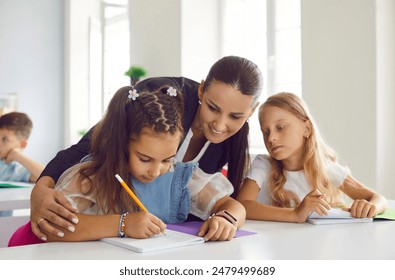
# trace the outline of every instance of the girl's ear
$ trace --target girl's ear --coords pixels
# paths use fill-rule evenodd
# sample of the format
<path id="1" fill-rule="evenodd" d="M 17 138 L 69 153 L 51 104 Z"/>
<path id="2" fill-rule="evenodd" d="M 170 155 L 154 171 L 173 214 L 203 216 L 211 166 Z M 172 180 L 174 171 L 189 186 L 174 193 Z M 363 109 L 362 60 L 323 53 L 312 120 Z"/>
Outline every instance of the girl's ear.
<path id="1" fill-rule="evenodd" d="M 304 136 L 307 140 L 311 135 L 312 131 L 312 124 L 310 120 L 306 120 L 308 121 L 305 121 L 305 127 Z"/>
<path id="2" fill-rule="evenodd" d="M 198 91 L 198 96 L 199 100 L 202 100 L 203 94 L 204 80 L 202 80 L 199 86 Z"/>

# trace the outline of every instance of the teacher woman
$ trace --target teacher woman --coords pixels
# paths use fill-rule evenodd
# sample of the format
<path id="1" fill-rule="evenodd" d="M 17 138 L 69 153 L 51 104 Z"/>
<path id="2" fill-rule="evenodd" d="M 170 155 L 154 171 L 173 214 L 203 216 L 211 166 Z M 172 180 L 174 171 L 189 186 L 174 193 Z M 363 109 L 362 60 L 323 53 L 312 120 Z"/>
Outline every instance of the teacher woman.
<path id="1" fill-rule="evenodd" d="M 176 157 L 178 161 L 188 162 L 192 161 L 199 162 L 199 167 L 207 173 L 212 174 L 219 171 L 227 164 L 228 171 L 227 175 L 235 190 L 232 196 L 237 193 L 249 164 L 248 139 L 249 130 L 248 119 L 259 105 L 258 100 L 263 87 L 263 78 L 261 72 L 256 64 L 244 58 L 235 56 L 226 56 L 217 61 L 211 68 L 206 78 L 199 83 L 183 77 L 167 77 L 149 78 L 138 83 L 135 88 L 138 92 L 145 89 L 153 90 L 165 85 L 169 85 L 183 92 L 185 105 L 183 126 L 186 136 L 179 148 Z M 61 193 L 54 190 L 55 183 L 64 171 L 78 162 L 85 156 L 89 154 L 90 138 L 91 130 L 76 144 L 60 152 L 48 164 L 33 188 L 31 196 L 31 222 L 33 233 L 41 239 L 45 232 L 56 235 L 58 230 L 55 226 L 66 229 L 73 229 L 78 220 L 71 205 Z M 40 227 L 36 222 L 40 220 Z"/>

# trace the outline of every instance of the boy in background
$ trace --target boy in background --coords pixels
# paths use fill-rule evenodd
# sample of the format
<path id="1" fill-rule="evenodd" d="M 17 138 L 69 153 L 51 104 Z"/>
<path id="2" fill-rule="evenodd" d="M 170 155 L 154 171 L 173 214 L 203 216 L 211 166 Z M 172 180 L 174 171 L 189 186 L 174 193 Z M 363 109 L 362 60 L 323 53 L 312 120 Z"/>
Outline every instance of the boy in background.
<path id="1" fill-rule="evenodd" d="M 43 170 L 44 169 L 44 165 L 35 161 L 23 154 L 23 150 L 27 145 L 27 141 L 30 135 L 32 128 L 32 120 L 24 113 L 16 112 L 12 112 L 1 116 L 0 117 L 0 181 L 35 182 Z"/>

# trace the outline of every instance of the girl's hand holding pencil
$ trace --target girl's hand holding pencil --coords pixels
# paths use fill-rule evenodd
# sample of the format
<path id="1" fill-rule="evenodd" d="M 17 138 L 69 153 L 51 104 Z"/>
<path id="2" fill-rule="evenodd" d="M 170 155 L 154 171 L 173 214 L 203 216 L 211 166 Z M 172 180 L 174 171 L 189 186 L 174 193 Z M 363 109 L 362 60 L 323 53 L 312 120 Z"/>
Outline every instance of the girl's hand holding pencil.
<path id="1" fill-rule="evenodd" d="M 136 238 L 147 238 L 164 232 L 166 228 L 166 224 L 164 224 L 159 218 L 148 212 L 142 211 L 128 214 L 125 219 L 125 235 L 129 237 Z"/>
<path id="2" fill-rule="evenodd" d="M 164 233 L 166 226 L 161 220 L 154 215 L 148 212 L 146 208 L 128 186 L 120 176 L 117 173 L 115 176 L 125 190 L 137 204 L 141 208 L 142 212 L 137 212 L 128 214 L 125 218 L 125 232 L 126 236 L 134 238 L 147 238 L 160 233 Z"/>

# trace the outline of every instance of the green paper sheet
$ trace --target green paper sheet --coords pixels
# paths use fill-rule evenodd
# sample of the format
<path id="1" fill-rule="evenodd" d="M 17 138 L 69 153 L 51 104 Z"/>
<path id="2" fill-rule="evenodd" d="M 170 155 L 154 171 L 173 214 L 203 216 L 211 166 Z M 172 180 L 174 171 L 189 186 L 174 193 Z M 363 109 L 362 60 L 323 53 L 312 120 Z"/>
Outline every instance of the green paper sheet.
<path id="1" fill-rule="evenodd" d="M 379 214 L 374 217 L 375 221 L 377 219 L 392 220 L 395 220 L 395 209 L 387 209 L 381 214 Z"/>

